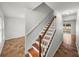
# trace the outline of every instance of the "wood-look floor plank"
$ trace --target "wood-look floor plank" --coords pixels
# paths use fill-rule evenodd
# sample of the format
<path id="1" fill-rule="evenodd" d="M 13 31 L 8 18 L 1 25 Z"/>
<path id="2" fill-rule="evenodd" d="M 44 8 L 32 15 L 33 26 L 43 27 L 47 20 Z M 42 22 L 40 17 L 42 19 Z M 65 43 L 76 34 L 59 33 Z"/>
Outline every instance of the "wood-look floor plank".
<path id="1" fill-rule="evenodd" d="M 72 43 L 70 44 L 65 44 L 63 41 L 62 43 L 58 50 L 57 51 L 54 56 L 57 57 L 78 57 L 78 52 L 76 46 L 76 35 L 71 35 L 71 39 Z"/>
<path id="2" fill-rule="evenodd" d="M 25 37 L 19 37 L 21 38 L 16 38 L 10 39 L 5 41 L 4 46 L 2 50 L 1 56 L 4 57 L 20 57 L 24 56 L 24 52 L 25 50 L 24 45 L 25 45 L 24 41 Z"/>

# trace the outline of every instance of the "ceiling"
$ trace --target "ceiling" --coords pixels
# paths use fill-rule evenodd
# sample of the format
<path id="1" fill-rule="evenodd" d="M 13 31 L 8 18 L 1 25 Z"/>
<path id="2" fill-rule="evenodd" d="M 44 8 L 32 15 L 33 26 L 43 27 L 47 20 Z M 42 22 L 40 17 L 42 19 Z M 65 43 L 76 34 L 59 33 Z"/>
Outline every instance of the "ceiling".
<path id="1" fill-rule="evenodd" d="M 59 12 L 62 12 L 66 10 L 74 10 L 79 8 L 79 2 L 46 2 L 47 5 L 51 8 Z"/>
<path id="2" fill-rule="evenodd" d="M 3 10 L 3 11 L 6 15 L 11 16 L 11 13 L 13 17 L 13 14 L 17 16 L 18 17 L 24 17 L 25 15 L 26 8 L 29 9 L 33 10 L 37 8 L 43 3 L 44 3 L 48 6 L 50 6 L 48 7 L 55 11 L 61 12 L 61 13 L 67 10 L 73 10 L 73 11 L 79 8 L 79 2 L 0 2 L 0 5 Z M 66 11 L 66 13 L 67 13 L 67 12 Z M 68 11 L 68 13 L 69 13 L 69 12 Z"/>
<path id="3" fill-rule="evenodd" d="M 25 2 L 0 2 L 0 10 L 1 8 L 5 16 L 11 17 L 15 17 L 19 18 L 17 17 L 21 18 L 25 18 L 26 14 L 26 9 L 31 9 L 31 10 L 35 8 L 42 3 L 40 2 L 36 2 L 38 3 L 32 2 L 27 2 L 29 3 Z"/>
<path id="4" fill-rule="evenodd" d="M 17 7 L 22 8 L 26 8 L 33 9 L 40 5 L 42 2 L 0 2 L 0 5 L 4 6 L 8 5 Z"/>

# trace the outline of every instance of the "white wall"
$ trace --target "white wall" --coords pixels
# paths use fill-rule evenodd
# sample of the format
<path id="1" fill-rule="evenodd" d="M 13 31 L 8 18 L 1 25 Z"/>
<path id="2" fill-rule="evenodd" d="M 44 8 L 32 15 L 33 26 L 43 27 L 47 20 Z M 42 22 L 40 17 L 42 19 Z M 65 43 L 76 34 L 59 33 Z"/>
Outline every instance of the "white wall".
<path id="1" fill-rule="evenodd" d="M 62 27 L 63 29 L 63 23 L 62 14 L 58 12 L 56 14 L 57 18 L 56 22 L 57 26 L 57 30 L 61 31 L 62 32 L 63 31 Z"/>
<path id="2" fill-rule="evenodd" d="M 8 39 L 20 37 L 25 35 L 25 22 L 27 27 L 27 29 L 26 27 L 28 34 L 32 29 L 33 28 L 41 21 L 43 20 L 41 19 L 45 19 L 43 18 L 52 10 L 46 6 L 45 7 L 45 3 L 44 5 L 43 3 L 41 9 L 40 7 L 37 7 L 36 10 L 33 10 L 25 8 L 23 6 L 23 3 L 1 3 L 3 4 L 1 6 L 3 11 L 5 15 L 5 39 L 8 40 Z M 32 5 L 34 5 L 34 7 L 38 5 L 38 4 L 42 4 L 41 3 L 36 4 L 38 3 L 31 3 L 33 4 L 29 3 L 24 3 L 26 5 L 30 4 L 29 5 L 32 9 Z M 22 5 L 20 8 L 19 4 L 21 4 Z M 45 8 L 47 10 L 44 10 Z M 40 21 L 38 21 L 39 18 Z M 27 20 L 26 22 L 24 21 Z M 40 10 L 38 9 L 40 8 Z M 43 7 L 44 9 L 42 9 Z M 18 6 L 15 6 L 16 5 Z M 27 26 L 28 25 L 30 26 Z"/>
<path id="3" fill-rule="evenodd" d="M 26 27 L 27 33 L 26 31 L 27 34 L 35 27 L 49 14 L 49 12 L 53 11 L 49 8 L 49 7 L 44 4 L 40 4 L 42 5 L 37 8 L 38 9 L 33 10 L 27 9 L 26 12 L 26 25 L 27 29 Z M 29 26 L 28 27 L 28 25 L 29 25 Z"/>
<path id="4" fill-rule="evenodd" d="M 5 4 L 7 3 L 1 5 L 1 6 L 5 16 L 10 17 L 16 17 L 21 18 L 25 18 L 26 12 L 26 8 L 21 7 L 13 5 L 10 4 L 12 3 L 7 4 L 9 3 Z"/>
<path id="5" fill-rule="evenodd" d="M 76 22 L 76 15 L 71 15 L 73 16 L 67 16 L 63 18 L 65 21 L 71 20 L 71 21 L 75 20 Z"/>
<path id="6" fill-rule="evenodd" d="M 56 43 L 54 47 L 55 47 L 54 53 L 53 53 L 53 56 L 56 52 L 60 46 L 63 40 L 63 19 L 62 19 L 62 14 L 58 12 L 56 13 L 56 16 L 57 16 L 56 25 L 57 26 L 57 29 L 56 30 L 57 30 L 57 33 L 56 32 L 55 39 L 54 40 L 55 40 L 55 43 Z M 59 34 L 58 33 L 59 33 Z M 54 45 L 54 44 L 53 45 Z"/>
<path id="7" fill-rule="evenodd" d="M 63 30 L 62 32 L 63 28 L 63 22 L 62 15 L 60 13 L 56 12 L 57 13 L 53 14 L 57 16 L 56 21 L 56 32 L 51 44 L 47 55 L 49 57 L 55 56 L 54 55 L 58 49 L 61 44 L 63 40 Z"/>
<path id="8" fill-rule="evenodd" d="M 20 37 L 25 36 L 25 19 L 24 18 L 20 18 L 16 17 L 18 18 L 12 17 L 5 17 L 5 39 L 7 40 L 12 38 L 16 38 Z"/>
<path id="9" fill-rule="evenodd" d="M 56 30 L 55 36 L 54 37 L 49 48 L 47 55 L 47 57 L 53 57 L 60 46 L 63 40 L 63 33 L 60 31 Z"/>
<path id="10" fill-rule="evenodd" d="M 2 39 L 0 43 L 0 55 L 5 41 L 4 29 L 4 15 L 0 7 L 0 16 L 3 23 L 1 24 L 3 25 L 2 28 L 3 26 L 2 33 Z"/>
<path id="11" fill-rule="evenodd" d="M 19 6 L 18 3 L 1 3 L 2 5 L 1 6 L 5 16 L 4 18 L 5 20 L 4 19 L 5 25 L 5 39 L 8 40 L 8 39 L 20 37 L 25 35 L 25 22 L 26 12 L 26 8 L 22 7 Z M 17 6 L 16 7 L 16 5 L 17 5 Z"/>
<path id="12" fill-rule="evenodd" d="M 27 12 L 26 25 L 26 39 L 25 44 L 26 48 L 25 46 L 25 51 L 27 54 L 27 50 L 31 47 L 32 47 L 33 42 L 36 40 L 39 34 L 43 29 L 43 28 L 48 22 L 49 20 L 50 22 L 52 15 L 53 17 L 53 12 L 49 7 L 44 4 L 41 5 L 34 10 L 27 10 L 26 14 Z"/>
<path id="13" fill-rule="evenodd" d="M 78 52 L 78 56 L 79 54 L 79 10 L 77 11 L 77 15 L 76 26 L 76 44 Z"/>
<path id="14" fill-rule="evenodd" d="M 75 21 L 74 20 L 76 21 L 76 17 L 77 13 L 76 12 L 68 15 L 63 15 L 63 20 L 65 21 L 69 21 L 67 20 L 71 21 Z"/>

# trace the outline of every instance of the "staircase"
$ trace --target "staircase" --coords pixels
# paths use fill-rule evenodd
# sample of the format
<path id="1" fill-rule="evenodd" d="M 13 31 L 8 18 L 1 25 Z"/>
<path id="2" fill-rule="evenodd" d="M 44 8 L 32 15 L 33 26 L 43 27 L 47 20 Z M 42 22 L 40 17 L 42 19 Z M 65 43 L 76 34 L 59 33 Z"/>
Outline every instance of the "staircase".
<path id="1" fill-rule="evenodd" d="M 43 30 L 40 34 L 38 38 L 32 45 L 32 48 L 31 48 L 28 50 L 27 54 L 25 55 L 26 57 L 39 57 L 40 56 L 40 57 L 44 57 L 46 54 L 56 31 L 55 27 L 56 27 L 55 21 L 54 18 L 45 26 Z M 41 43 L 40 45 L 39 43 Z M 41 37 L 40 37 L 41 36 Z M 41 56 L 40 55 L 41 55 Z"/>

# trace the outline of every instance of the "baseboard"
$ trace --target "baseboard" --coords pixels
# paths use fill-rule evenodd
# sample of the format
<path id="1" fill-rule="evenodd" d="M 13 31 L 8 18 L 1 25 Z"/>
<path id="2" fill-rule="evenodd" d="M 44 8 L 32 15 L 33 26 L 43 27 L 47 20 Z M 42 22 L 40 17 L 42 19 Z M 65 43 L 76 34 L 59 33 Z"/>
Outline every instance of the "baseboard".
<path id="1" fill-rule="evenodd" d="M 5 40 L 1 43 L 1 47 L 2 47 L 0 50 L 0 55 L 1 57 L 2 50 L 4 46 Z"/>
<path id="2" fill-rule="evenodd" d="M 6 40 L 17 39 L 21 38 L 25 38 L 25 36 L 17 36 L 19 37 L 14 37 L 6 39 Z"/>

